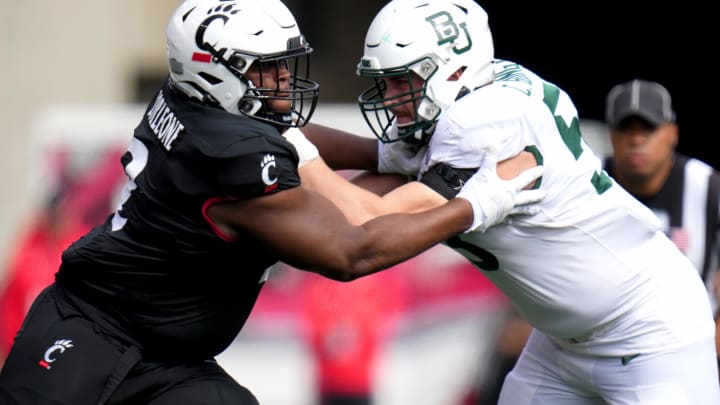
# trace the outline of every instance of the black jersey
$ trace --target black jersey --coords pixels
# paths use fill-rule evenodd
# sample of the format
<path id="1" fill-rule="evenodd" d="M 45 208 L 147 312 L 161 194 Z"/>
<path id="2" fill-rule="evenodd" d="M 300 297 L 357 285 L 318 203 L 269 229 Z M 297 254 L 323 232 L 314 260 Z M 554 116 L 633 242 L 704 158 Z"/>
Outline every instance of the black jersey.
<path id="1" fill-rule="evenodd" d="M 130 180 L 123 191 L 118 211 L 108 217 L 106 222 L 72 245 L 64 253 L 57 279 L 79 302 L 90 300 L 100 311 L 93 316 L 105 324 L 116 326 L 147 350 L 158 352 L 179 349 L 201 356 L 215 355 L 228 346 L 243 326 L 259 294 L 266 270 L 278 260 L 266 247 L 251 238 L 232 240 L 222 235 L 205 216 L 205 209 L 216 200 L 251 198 L 295 187 L 300 184 L 297 168 L 298 156 L 293 146 L 283 138 L 277 129 L 265 123 L 193 102 L 166 83 L 151 102 L 134 134 L 129 150 L 121 159 Z"/>

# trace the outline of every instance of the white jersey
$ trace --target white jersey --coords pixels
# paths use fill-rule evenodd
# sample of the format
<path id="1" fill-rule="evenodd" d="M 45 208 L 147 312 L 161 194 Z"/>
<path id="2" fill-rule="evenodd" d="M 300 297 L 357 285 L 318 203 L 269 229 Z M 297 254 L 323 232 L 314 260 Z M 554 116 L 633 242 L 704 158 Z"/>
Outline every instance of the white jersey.
<path id="1" fill-rule="evenodd" d="M 669 176 L 657 193 L 651 196 L 636 197 L 660 219 L 662 229 L 695 266 L 705 283 L 714 314 L 718 309 L 718 303 L 715 297 L 714 279 L 718 268 L 720 248 L 720 173 L 707 163 L 675 152 L 674 161 Z M 604 162 L 604 168 L 611 176 L 614 172 L 614 159 L 608 156 Z"/>
<path id="2" fill-rule="evenodd" d="M 614 182 L 602 169 L 602 163 L 581 137 L 577 112 L 568 94 L 523 67 L 509 61 L 497 61 L 495 82 L 475 90 L 453 104 L 442 116 L 432 137 L 421 173 L 439 162 L 458 168 L 477 168 L 484 161 L 483 148 L 491 141 L 500 145 L 499 161 L 525 149 L 532 150 L 544 168 L 540 188 L 547 190 L 547 197 L 539 203 L 540 213 L 513 217 L 483 233 L 462 234 L 447 244 L 473 261 L 496 286 L 500 288 L 534 327 L 546 333 L 568 350 L 602 356 L 622 356 L 631 353 L 650 353 L 674 348 L 713 335 L 714 329 L 708 297 L 693 265 L 662 232 L 659 222 L 651 211 Z"/>

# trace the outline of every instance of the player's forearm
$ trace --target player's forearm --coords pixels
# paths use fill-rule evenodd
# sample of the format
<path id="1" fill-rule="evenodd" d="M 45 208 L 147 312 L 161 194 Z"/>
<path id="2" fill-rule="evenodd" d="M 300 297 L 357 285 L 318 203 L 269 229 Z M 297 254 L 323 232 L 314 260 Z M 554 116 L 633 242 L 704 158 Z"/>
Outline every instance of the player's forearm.
<path id="1" fill-rule="evenodd" d="M 372 192 L 378 195 L 384 195 L 405 184 L 409 181 L 407 176 L 398 174 L 380 174 L 368 171 L 360 171 L 348 178 L 352 183 Z"/>
<path id="2" fill-rule="evenodd" d="M 365 276 L 386 268 L 413 257 L 431 247 L 469 228 L 470 211 L 467 203 L 461 199 L 455 199 L 449 203 L 437 209 L 429 210 L 414 214 L 406 214 L 388 215 L 377 218 L 362 225 L 365 231 L 360 239 L 355 239 L 357 253 L 350 262 L 350 266 L 345 274 L 346 281 Z M 417 216 L 409 221 L 407 215 Z"/>
<path id="3" fill-rule="evenodd" d="M 335 170 L 341 170 L 348 169 L 377 171 L 377 139 L 365 137 L 317 124 L 310 123 L 302 128 L 302 131 L 309 140 L 316 146 L 328 166 Z"/>
<path id="4" fill-rule="evenodd" d="M 304 187 L 321 195 L 330 200 L 345 216 L 350 223 L 358 225 L 385 213 L 394 212 L 393 207 L 388 205 L 381 196 L 357 186 L 345 179 L 326 165 L 323 158 L 318 158 L 299 168 L 302 183 Z"/>

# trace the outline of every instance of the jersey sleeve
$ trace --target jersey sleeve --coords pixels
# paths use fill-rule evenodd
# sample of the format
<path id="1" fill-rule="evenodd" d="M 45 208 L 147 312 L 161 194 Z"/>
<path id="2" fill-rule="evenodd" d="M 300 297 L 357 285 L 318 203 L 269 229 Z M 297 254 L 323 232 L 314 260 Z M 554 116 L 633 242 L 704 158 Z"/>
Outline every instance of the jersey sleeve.
<path id="1" fill-rule="evenodd" d="M 446 164 L 440 163 L 430 168 L 419 181 L 426 185 L 438 193 L 444 196 L 447 200 L 454 198 L 461 189 L 466 181 L 476 172 L 476 169 L 464 169 L 454 168 Z"/>
<path id="2" fill-rule="evenodd" d="M 297 156 L 290 144 L 284 145 L 281 140 L 269 139 L 265 137 L 258 137 L 241 148 L 239 153 L 221 159 L 218 166 L 218 175 L 220 191 L 225 195 L 235 197 L 254 197 L 300 186 L 300 179 L 297 169 Z"/>
<path id="3" fill-rule="evenodd" d="M 445 115 L 441 117 L 430 143 L 428 154 L 420 173 L 440 163 L 444 163 L 456 168 L 477 168 L 483 166 L 488 147 L 492 144 L 497 150 L 498 162 L 514 156 L 530 144 L 530 128 L 524 118 L 525 111 L 528 107 L 524 96 L 513 90 L 497 91 L 489 88 L 490 96 L 480 91 L 471 93 L 454 103 Z"/>

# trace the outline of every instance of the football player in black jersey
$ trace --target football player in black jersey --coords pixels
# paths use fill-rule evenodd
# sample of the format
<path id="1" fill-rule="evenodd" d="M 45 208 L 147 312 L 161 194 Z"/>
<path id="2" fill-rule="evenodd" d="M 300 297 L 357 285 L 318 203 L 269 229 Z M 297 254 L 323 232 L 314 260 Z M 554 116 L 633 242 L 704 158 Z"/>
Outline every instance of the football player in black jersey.
<path id="1" fill-rule="evenodd" d="M 309 48 L 288 8 L 278 0 L 251 1 L 187 0 L 173 13 L 166 30 L 170 76 L 150 102 L 121 161 L 129 178 L 115 212 L 104 222 L 65 250 L 55 283 L 40 294 L 30 310 L 0 373 L 0 404 L 50 404 L 59 405 L 134 404 L 157 405 L 258 404 L 254 395 L 231 378 L 213 359 L 235 339 L 249 315 L 272 265 L 279 261 L 341 281 L 349 281 L 395 265 L 462 231 L 488 228 L 540 196 L 520 189 L 541 173 L 527 171 L 510 181 L 499 180 L 493 164 L 470 179 L 457 197 L 438 208 L 412 214 L 384 216 L 358 226 L 352 225 L 330 200 L 302 187 L 298 173 L 299 152 L 283 135 L 287 128 L 306 124 L 315 108 L 319 86 L 307 77 Z"/>

